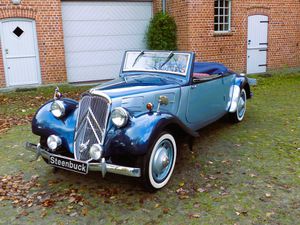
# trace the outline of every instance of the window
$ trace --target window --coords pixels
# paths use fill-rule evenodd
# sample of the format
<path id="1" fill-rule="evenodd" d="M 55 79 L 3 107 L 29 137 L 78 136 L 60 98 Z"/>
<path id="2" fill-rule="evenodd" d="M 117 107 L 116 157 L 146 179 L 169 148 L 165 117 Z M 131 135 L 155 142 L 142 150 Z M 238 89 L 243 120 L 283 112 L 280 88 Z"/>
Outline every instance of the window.
<path id="1" fill-rule="evenodd" d="M 215 0 L 214 3 L 214 31 L 217 32 L 230 32 L 231 14 L 231 0 Z"/>

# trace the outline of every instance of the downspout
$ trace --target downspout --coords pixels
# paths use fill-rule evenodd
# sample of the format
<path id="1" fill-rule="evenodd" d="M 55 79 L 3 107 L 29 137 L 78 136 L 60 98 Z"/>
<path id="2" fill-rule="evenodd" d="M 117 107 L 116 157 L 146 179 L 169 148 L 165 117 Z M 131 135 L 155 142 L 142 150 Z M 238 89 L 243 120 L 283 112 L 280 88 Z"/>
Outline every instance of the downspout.
<path id="1" fill-rule="evenodd" d="M 166 12 L 166 0 L 162 0 L 162 11 L 164 15 Z"/>

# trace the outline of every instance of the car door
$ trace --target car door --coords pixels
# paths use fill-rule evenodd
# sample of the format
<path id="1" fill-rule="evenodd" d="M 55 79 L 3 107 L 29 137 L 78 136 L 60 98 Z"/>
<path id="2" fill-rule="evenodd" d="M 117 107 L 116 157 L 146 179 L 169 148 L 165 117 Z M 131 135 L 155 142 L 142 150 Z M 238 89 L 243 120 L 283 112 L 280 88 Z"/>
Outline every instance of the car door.
<path id="1" fill-rule="evenodd" d="M 224 114 L 225 109 L 224 104 L 225 104 L 224 95 L 224 90 L 222 78 L 220 74 L 219 76 L 208 80 L 202 81 L 193 82 L 190 87 L 189 91 L 186 115 L 187 121 L 197 127 L 200 128 L 217 119 Z"/>

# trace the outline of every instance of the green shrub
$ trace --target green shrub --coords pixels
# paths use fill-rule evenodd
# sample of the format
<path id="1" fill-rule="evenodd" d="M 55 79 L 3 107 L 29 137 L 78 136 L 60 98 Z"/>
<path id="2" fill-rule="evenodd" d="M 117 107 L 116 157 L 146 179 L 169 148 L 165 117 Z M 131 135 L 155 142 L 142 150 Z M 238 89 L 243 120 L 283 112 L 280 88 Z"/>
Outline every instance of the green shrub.
<path id="1" fill-rule="evenodd" d="M 147 46 L 148 49 L 153 50 L 175 50 L 177 49 L 177 45 L 176 41 L 177 41 L 176 33 L 177 29 L 175 21 L 171 16 L 166 13 L 164 13 L 160 12 L 155 14 L 155 15 L 150 22 L 150 24 L 148 30 L 146 34 Z"/>

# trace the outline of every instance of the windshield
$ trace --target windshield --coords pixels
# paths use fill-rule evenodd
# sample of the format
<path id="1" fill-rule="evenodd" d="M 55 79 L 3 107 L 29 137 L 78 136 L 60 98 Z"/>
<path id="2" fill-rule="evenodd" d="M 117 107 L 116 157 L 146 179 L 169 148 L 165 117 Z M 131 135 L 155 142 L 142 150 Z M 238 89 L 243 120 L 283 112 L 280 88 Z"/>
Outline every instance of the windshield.
<path id="1" fill-rule="evenodd" d="M 140 71 L 159 72 L 163 72 L 176 74 L 186 76 L 189 62 L 190 58 L 190 53 L 172 52 L 158 52 L 130 51 L 126 53 L 125 60 L 124 62 L 123 71 Z"/>

